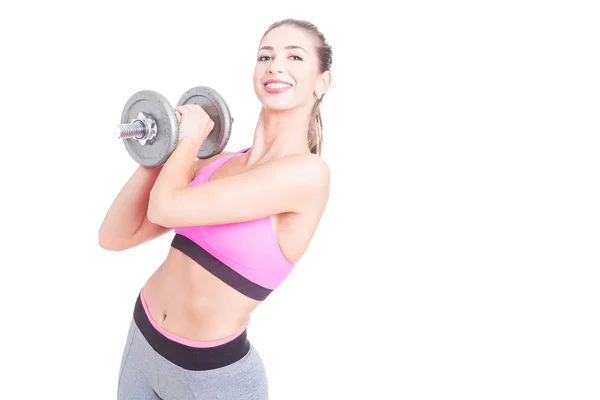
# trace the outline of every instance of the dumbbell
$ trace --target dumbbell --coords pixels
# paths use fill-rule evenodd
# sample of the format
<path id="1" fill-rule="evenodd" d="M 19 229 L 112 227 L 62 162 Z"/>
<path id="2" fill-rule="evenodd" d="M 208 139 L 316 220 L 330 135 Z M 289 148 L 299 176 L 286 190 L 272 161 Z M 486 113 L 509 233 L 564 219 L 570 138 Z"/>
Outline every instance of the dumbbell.
<path id="1" fill-rule="evenodd" d="M 113 134 L 124 143 L 126 149 L 131 157 L 139 164 L 146 167 L 156 167 L 165 163 L 174 150 L 178 142 L 179 134 L 179 126 L 177 114 L 174 108 L 164 96 L 154 90 L 142 90 L 131 96 L 123 108 L 120 123 L 113 128 Z M 178 101 L 177 106 L 188 104 L 198 105 L 204 109 L 214 122 L 214 127 L 200 148 L 197 157 L 203 159 L 211 157 L 223 151 L 230 137 L 233 121 L 230 111 L 223 97 L 215 90 L 206 86 L 199 86 L 186 91 Z"/>

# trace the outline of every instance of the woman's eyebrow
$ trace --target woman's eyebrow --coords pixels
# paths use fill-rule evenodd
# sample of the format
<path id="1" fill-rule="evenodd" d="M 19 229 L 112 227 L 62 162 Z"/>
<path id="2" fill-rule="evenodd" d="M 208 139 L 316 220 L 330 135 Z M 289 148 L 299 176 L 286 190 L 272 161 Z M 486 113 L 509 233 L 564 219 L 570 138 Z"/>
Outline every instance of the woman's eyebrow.
<path id="1" fill-rule="evenodd" d="M 300 46 L 296 45 L 288 45 L 283 48 L 287 50 L 292 49 L 300 49 L 307 53 L 308 53 L 305 49 Z M 259 49 L 260 50 L 273 50 L 275 49 L 271 46 L 264 46 Z"/>

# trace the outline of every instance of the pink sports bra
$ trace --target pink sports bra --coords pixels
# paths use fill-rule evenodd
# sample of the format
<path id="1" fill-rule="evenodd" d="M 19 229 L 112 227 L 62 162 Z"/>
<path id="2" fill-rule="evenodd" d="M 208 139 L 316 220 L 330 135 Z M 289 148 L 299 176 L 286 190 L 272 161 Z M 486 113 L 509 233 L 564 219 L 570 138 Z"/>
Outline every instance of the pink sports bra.
<path id="1" fill-rule="evenodd" d="M 175 235 L 171 243 L 172 247 L 176 248 L 184 253 L 222 281 L 241 293 L 256 300 L 264 300 L 288 275 L 294 267 L 284 256 L 277 241 L 271 222 L 271 217 L 267 216 L 259 219 L 235 223 L 201 226 L 174 227 Z M 251 148 L 247 148 L 220 158 L 202 168 L 200 172 L 187 187 L 206 183 L 215 170 L 236 155 L 246 152 Z"/>

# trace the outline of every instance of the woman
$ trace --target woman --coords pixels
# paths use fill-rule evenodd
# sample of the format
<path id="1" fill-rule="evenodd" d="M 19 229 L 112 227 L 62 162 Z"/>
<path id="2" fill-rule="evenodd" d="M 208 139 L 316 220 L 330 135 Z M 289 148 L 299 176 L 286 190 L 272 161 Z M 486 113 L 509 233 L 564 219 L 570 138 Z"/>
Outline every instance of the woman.
<path id="1" fill-rule="evenodd" d="M 119 193 L 108 211 L 99 233 L 99 244 L 103 249 L 120 251 L 134 247 L 173 230 L 175 234 L 166 258 L 141 289 L 135 305 L 119 372 L 118 399 L 151 399 L 268 399 L 266 373 L 260 357 L 245 335 L 251 313 L 288 275 L 307 249 L 324 211 L 329 196 L 329 169 L 320 156 L 322 140 L 319 104 L 331 84 L 332 51 L 322 34 L 309 22 L 287 19 L 270 26 L 261 39 L 254 74 L 254 90 L 262 104 L 252 147 L 235 152 L 225 152 L 207 160 L 196 160 L 196 154 L 214 124 L 198 106 L 181 106 L 176 109 L 180 116 L 180 141 L 164 166 L 151 169 L 140 166 Z"/>

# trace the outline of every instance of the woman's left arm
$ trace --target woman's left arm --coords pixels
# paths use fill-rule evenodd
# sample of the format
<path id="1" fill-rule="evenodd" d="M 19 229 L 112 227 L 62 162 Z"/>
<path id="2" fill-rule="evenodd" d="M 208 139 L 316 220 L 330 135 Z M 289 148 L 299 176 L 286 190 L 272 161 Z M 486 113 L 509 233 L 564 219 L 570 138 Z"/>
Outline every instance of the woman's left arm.
<path id="1" fill-rule="evenodd" d="M 258 166 L 247 172 L 188 188 L 188 175 L 180 172 L 191 168 L 191 161 L 198 150 L 197 146 L 192 140 L 184 140 L 178 145 L 163 168 L 151 194 L 148 209 L 148 218 L 154 223 L 167 227 L 197 226 L 240 222 L 288 212 L 297 213 L 305 209 L 306 205 L 318 201 L 327 200 L 329 187 L 329 167 L 320 157 L 313 155 L 297 155 L 274 161 Z"/>

